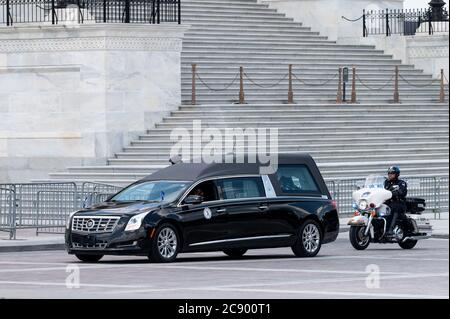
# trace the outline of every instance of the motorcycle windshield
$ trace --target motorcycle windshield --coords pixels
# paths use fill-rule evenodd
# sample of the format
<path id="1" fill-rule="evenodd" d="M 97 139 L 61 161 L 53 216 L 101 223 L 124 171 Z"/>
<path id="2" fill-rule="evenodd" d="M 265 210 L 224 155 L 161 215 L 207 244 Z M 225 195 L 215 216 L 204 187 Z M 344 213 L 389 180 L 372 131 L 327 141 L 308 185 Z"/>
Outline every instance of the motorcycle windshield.
<path id="1" fill-rule="evenodd" d="M 384 183 L 386 179 L 384 176 L 376 175 L 369 175 L 366 179 L 365 181 L 364 188 L 384 188 Z"/>

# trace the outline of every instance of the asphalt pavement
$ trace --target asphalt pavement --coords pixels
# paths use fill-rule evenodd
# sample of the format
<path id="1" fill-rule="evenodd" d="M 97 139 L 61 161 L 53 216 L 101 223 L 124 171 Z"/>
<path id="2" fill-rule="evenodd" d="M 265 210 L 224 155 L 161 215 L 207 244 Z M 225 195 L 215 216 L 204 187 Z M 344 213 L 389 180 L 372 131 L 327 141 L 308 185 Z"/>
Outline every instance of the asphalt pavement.
<path id="1" fill-rule="evenodd" d="M 412 250 L 402 250 L 399 246 L 374 244 L 365 251 L 355 251 L 347 239 L 348 233 L 341 233 L 337 241 L 323 246 L 319 255 L 314 258 L 294 258 L 289 248 L 254 250 L 241 259 L 231 259 L 220 252 L 208 253 L 181 254 L 174 264 L 150 264 L 145 257 L 106 257 L 96 264 L 81 263 L 74 257 L 61 250 L 48 251 L 6 252 L 0 253 L 0 298 L 193 298 L 208 298 L 219 299 L 242 298 L 256 299 L 269 298 L 281 299 L 292 298 L 354 298 L 358 299 L 377 298 L 449 298 L 449 240 L 434 238 L 422 241 Z"/>

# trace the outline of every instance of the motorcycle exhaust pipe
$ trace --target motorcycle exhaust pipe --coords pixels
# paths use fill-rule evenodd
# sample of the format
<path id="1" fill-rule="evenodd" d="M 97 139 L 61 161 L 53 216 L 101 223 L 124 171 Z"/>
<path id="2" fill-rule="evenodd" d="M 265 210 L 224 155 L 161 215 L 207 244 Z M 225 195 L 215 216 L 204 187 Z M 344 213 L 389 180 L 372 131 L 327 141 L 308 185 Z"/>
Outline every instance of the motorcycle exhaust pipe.
<path id="1" fill-rule="evenodd" d="M 408 240 L 418 240 L 427 239 L 433 237 L 430 235 L 423 235 L 421 236 L 412 236 L 406 237 L 401 241 L 404 242 Z"/>

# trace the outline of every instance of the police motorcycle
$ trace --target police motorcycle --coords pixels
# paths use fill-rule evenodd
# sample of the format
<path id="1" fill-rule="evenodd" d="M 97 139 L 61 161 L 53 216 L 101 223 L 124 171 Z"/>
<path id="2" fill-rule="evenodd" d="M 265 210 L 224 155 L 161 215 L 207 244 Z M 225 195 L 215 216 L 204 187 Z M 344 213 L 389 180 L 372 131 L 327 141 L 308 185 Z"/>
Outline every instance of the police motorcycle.
<path id="1" fill-rule="evenodd" d="M 350 230 L 349 234 L 351 243 L 354 248 L 358 250 L 364 250 L 372 243 L 397 243 L 402 249 L 410 249 L 414 248 L 419 240 L 431 237 L 432 228 L 428 220 L 420 215 L 425 209 L 425 200 L 420 198 L 406 198 L 406 213 L 398 217 L 394 230 L 393 236 L 385 236 L 392 218 L 390 208 L 384 203 L 392 198 L 392 192 L 384 188 L 385 176 L 369 175 L 366 179 L 363 187 L 352 193 L 353 205 L 355 211 L 354 216 L 349 220 Z"/>

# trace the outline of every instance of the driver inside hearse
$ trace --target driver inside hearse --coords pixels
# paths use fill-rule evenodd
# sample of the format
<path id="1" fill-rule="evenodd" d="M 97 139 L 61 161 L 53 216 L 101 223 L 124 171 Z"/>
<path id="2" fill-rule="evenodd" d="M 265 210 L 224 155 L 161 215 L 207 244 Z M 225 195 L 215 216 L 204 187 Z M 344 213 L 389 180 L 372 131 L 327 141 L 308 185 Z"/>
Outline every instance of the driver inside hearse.
<path id="1" fill-rule="evenodd" d="M 201 196 L 203 198 L 202 202 L 204 202 L 213 201 L 218 199 L 218 195 L 216 191 L 216 186 L 214 182 L 212 181 L 207 181 L 202 183 L 201 183 L 195 187 L 194 188 L 188 195 L 189 196 L 193 195 L 197 196 Z"/>

